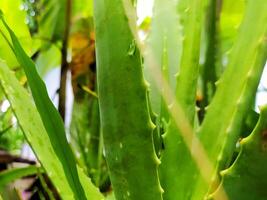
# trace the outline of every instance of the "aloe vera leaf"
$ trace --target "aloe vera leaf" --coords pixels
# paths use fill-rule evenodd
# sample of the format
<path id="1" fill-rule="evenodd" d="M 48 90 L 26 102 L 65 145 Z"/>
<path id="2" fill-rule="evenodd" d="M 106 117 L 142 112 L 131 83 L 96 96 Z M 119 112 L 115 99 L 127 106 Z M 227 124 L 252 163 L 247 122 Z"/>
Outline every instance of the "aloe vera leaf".
<path id="1" fill-rule="evenodd" d="M 72 190 L 65 175 L 63 167 L 61 162 L 54 150 L 49 137 L 46 131 L 36 108 L 29 95 L 23 87 L 19 83 L 14 74 L 12 74 L 4 62 L 0 60 L 0 85 L 8 99 L 24 133 L 25 137 L 31 146 L 48 175 L 51 180 L 57 189 L 58 192 L 63 199 L 73 199 L 74 195 Z M 103 199 L 103 196 L 99 192 L 92 184 L 89 178 L 84 175 L 80 168 L 78 168 L 78 172 L 80 180 L 86 192 L 86 195 L 88 199 L 92 198 L 98 200 Z"/>
<path id="2" fill-rule="evenodd" d="M 247 114 L 240 132 L 241 133 L 240 138 L 244 138 L 251 134 L 255 127 L 259 119 L 259 114 L 255 111 L 251 109 L 250 109 Z"/>
<path id="3" fill-rule="evenodd" d="M 188 121 L 192 127 L 194 126 L 195 106 L 197 79 L 199 72 L 199 57 L 202 20 L 204 12 L 204 1 L 194 0 L 183 2 L 187 4 L 187 15 L 184 19 L 183 25 L 184 25 L 184 36 L 182 56 L 178 74 L 177 79 L 176 100 L 181 106 Z M 183 139 L 182 135 L 172 118 L 166 132 L 163 137 L 165 150 L 162 153 L 160 172 L 161 181 L 164 191 L 165 191 L 163 195 L 164 199 L 190 199 L 193 189 L 192 184 L 194 180 L 197 169 L 188 147 Z"/>
<path id="4" fill-rule="evenodd" d="M 254 99 L 257 88 L 266 59 L 266 36 L 267 26 L 266 22 L 267 18 L 267 12 L 266 14 L 267 5 L 264 0 L 259 0 L 255 1 L 248 1 L 245 17 L 243 21 L 236 41 L 229 57 L 229 62 L 225 71 L 222 77 L 219 81 L 217 91 L 208 109 L 207 114 L 198 132 L 199 138 L 203 145 L 210 160 L 213 165 L 213 171 L 209 174 L 215 173 L 228 166 L 232 156 L 235 146 L 240 134 L 240 129 L 247 112 L 250 109 L 251 103 Z M 196 196 L 201 196 L 204 191 L 205 184 L 200 185 L 201 191 L 197 191 Z M 253 22 L 257 18 L 257 23 Z"/>
<path id="5" fill-rule="evenodd" d="M 219 190 L 223 188 L 227 193 L 229 200 L 237 200 L 235 199 L 250 200 L 254 199 L 261 200 L 265 200 L 267 196 L 266 186 L 267 184 L 267 170 L 266 172 L 267 164 L 267 112 L 267 106 L 261 108 L 260 118 L 255 128 L 251 134 L 246 138 L 241 140 L 241 149 L 238 157 L 234 163 L 231 167 L 221 172 L 222 176 L 222 183 L 218 189 Z M 212 199 L 216 199 L 218 193 L 216 192 L 209 197 Z"/>
<path id="6" fill-rule="evenodd" d="M 239 28 L 243 19 L 245 11 L 246 5 L 246 1 L 242 0 L 238 0 L 234 1 L 230 0 L 223 0 L 222 5 L 220 17 L 219 28 L 220 33 L 218 38 L 220 43 L 220 51 L 222 58 L 223 59 L 227 59 L 229 54 L 228 54 L 230 49 L 232 48 L 235 41 L 237 37 Z M 226 63 L 222 59 L 222 64 L 225 68 Z"/>
<path id="7" fill-rule="evenodd" d="M 175 82 L 176 82 L 174 74 L 176 74 L 180 59 L 182 38 L 181 35 L 181 29 L 179 25 L 179 18 L 177 10 L 177 1 L 170 0 L 166 1 L 162 0 L 156 0 L 154 3 L 154 9 L 152 18 L 151 29 L 148 36 L 146 47 L 145 56 L 149 56 L 152 57 L 159 71 L 162 71 L 164 77 L 169 84 L 172 89 L 175 90 Z M 163 91 L 159 91 L 156 81 L 151 74 L 149 65 L 151 64 L 147 62 L 149 62 L 146 58 L 144 61 L 144 69 L 145 77 L 148 81 L 150 85 L 149 89 L 150 99 L 153 111 L 157 114 L 160 114 L 162 106 L 166 104 L 162 101 L 160 93 L 164 92 L 164 87 L 162 89 Z"/>
<path id="8" fill-rule="evenodd" d="M 187 5 L 185 11 L 186 17 L 184 17 L 183 26 L 184 37 L 182 54 L 181 59 L 179 70 L 177 75 L 176 86 L 176 100 L 180 103 L 183 108 L 186 115 L 190 123 L 193 124 L 194 122 L 196 97 L 197 81 L 199 73 L 200 41 L 201 38 L 202 24 L 205 8 L 206 1 L 200 0 L 185 0 Z"/>
<path id="9" fill-rule="evenodd" d="M 38 173 L 38 170 L 42 170 L 41 169 L 35 166 L 26 166 L 28 167 L 16 168 L 15 168 L 3 171 L 0 174 L 0 188 L 5 187 L 3 186 L 7 185 L 7 184 L 19 179 L 24 178 L 22 177 L 33 175 Z"/>
<path id="10" fill-rule="evenodd" d="M 81 155 L 77 157 L 83 167 L 87 172 L 87 174 L 89 173 L 90 169 L 90 165 L 88 160 L 87 153 L 89 150 L 87 145 L 90 138 L 89 121 L 91 117 L 90 118 L 90 113 L 92 104 L 92 100 L 88 98 L 88 94 L 87 96 L 83 98 L 84 99 L 78 101 L 74 101 L 73 105 L 72 114 L 72 119 L 70 129 L 71 139 L 72 137 L 71 143 L 75 151 L 79 152 Z"/>
<path id="11" fill-rule="evenodd" d="M 181 44 L 182 40 L 181 35 L 181 31 L 179 25 L 179 19 L 177 9 L 177 1 L 167 1 L 157 0 L 154 4 L 154 10 L 152 19 L 151 30 L 148 37 L 147 42 L 147 47 L 145 53 L 145 57 L 150 57 L 154 59 L 155 65 L 162 74 L 164 79 L 168 82 L 169 85 L 174 91 L 175 87 L 175 78 L 174 74 L 177 73 L 177 70 L 179 63 L 181 51 Z M 161 94 L 165 92 L 166 88 L 164 87 L 159 89 L 157 86 L 157 80 L 151 75 L 150 68 L 151 63 L 145 59 L 144 62 L 144 71 L 145 77 L 149 83 L 149 95 L 150 105 L 152 112 L 151 116 L 153 123 L 155 123 L 157 127 L 154 131 L 154 135 L 153 139 L 155 144 L 155 149 L 159 157 L 162 149 L 162 140 L 161 136 L 164 132 L 166 128 L 166 123 L 169 119 L 168 107 L 167 107 L 170 102 L 165 103 L 165 102 Z M 154 111 L 157 114 L 153 114 Z"/>
<path id="12" fill-rule="evenodd" d="M 135 199 L 144 200 L 151 199 L 155 200 L 162 199 L 162 192 L 160 187 L 157 169 L 159 162 L 155 153 L 153 146 L 152 134 L 154 126 L 151 121 L 149 113 L 147 94 L 147 88 L 142 73 L 141 58 L 140 53 L 130 29 L 122 0 L 112 0 L 108 1 L 102 0 L 95 0 L 94 5 L 96 40 L 98 93 L 99 98 L 101 123 L 103 134 L 105 154 L 116 199 Z"/>
<path id="13" fill-rule="evenodd" d="M 2 22 L 3 22 L 10 35 L 12 41 L 13 49 L 15 55 L 18 61 L 23 68 L 27 77 L 28 82 L 38 111 L 44 124 L 46 130 L 49 137 L 54 150 L 61 162 L 66 176 L 69 183 L 74 194 L 76 199 L 86 199 L 84 190 L 79 180 L 76 164 L 75 158 L 66 138 L 64 124 L 58 112 L 51 101 L 49 97 L 47 92 L 46 87 L 43 81 L 40 77 L 36 69 L 34 62 L 30 59 L 22 48 L 17 38 L 14 33 L 9 27 L 6 23 L 2 17 Z"/>
<path id="14" fill-rule="evenodd" d="M 92 158 L 90 161 L 93 170 L 90 172 L 92 173 L 94 177 L 95 183 L 97 186 L 101 186 L 102 182 L 101 181 L 101 177 L 107 175 L 107 171 L 103 170 L 107 168 L 106 163 L 103 156 L 103 142 L 101 130 L 100 119 L 99 106 L 98 99 L 94 99 L 92 107 L 92 114 L 90 127 L 91 131 L 91 134 L 88 146 L 89 150 L 89 156 L 87 157 Z"/>
<path id="15" fill-rule="evenodd" d="M 101 170 L 101 166 L 104 166 L 103 154 L 101 146 L 100 131 L 100 122 L 98 101 L 95 97 L 91 98 L 86 94 L 83 98 L 78 101 L 74 102 L 73 109 L 71 127 L 72 146 L 82 154 L 80 159 L 84 169 L 85 169 L 92 179 L 96 186 L 100 186 L 100 176 L 102 175 Z"/>

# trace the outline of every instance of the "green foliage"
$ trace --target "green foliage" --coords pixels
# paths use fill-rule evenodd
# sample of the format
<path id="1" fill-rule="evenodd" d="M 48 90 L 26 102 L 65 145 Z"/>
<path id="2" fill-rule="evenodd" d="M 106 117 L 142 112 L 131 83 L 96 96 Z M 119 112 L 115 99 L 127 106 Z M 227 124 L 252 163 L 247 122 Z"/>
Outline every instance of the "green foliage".
<path id="1" fill-rule="evenodd" d="M 0 4 L 0 8 L 5 16 L 7 23 L 11 25 L 12 30 L 14 31 L 25 49 L 27 53 L 32 53 L 33 42 L 31 39 L 30 33 L 26 23 L 25 22 L 26 17 L 26 13 L 24 10 L 20 10 L 20 5 L 21 7 L 22 1 L 20 0 L 1 0 Z M 17 67 L 18 63 L 15 56 L 14 55 L 6 42 L 2 39 L 0 41 L 0 57 L 5 59 L 6 60 L 8 65 L 13 68 Z M 1 32 L 6 32 L 3 27 L 3 23 L 0 23 Z"/>
<path id="2" fill-rule="evenodd" d="M 0 189 L 9 183 L 21 178 L 24 177 L 36 174 L 43 171 L 39 168 L 35 166 L 27 166 L 29 167 L 16 168 L 9 170 L 4 171 L 0 173 Z"/>
<path id="3" fill-rule="evenodd" d="M 60 159 L 56 153 L 54 149 L 51 141 L 42 122 L 41 118 L 29 95 L 25 90 L 19 83 L 14 75 L 10 72 L 5 63 L 4 64 L 2 60 L 0 70 L 1 86 L 11 104 L 13 110 L 21 126 L 26 138 L 31 146 L 48 175 L 57 189 L 59 194 L 65 199 L 73 199 L 75 194 L 72 190 L 66 175 L 65 174 L 63 166 Z M 84 188 L 88 197 L 92 196 L 96 199 L 102 199 L 101 195 L 98 192 L 90 183 L 87 177 L 78 169 L 79 177 L 77 175 L 76 178 L 79 178 Z M 29 116 L 28 113 L 32 113 Z"/>
<path id="4" fill-rule="evenodd" d="M 85 199 L 85 194 L 78 178 L 78 174 L 73 153 L 71 150 L 66 138 L 64 125 L 62 120 L 59 114 L 51 101 L 48 96 L 46 88 L 44 83 L 37 73 L 36 68 L 34 64 L 24 51 L 20 45 L 16 37 L 11 29 L 9 28 L 4 20 L 2 20 L 6 28 L 9 32 L 13 44 L 12 48 L 20 64 L 24 69 L 28 80 L 35 103 L 49 137 L 54 150 L 60 160 L 61 160 L 64 172 L 73 191 L 75 198 Z"/>
<path id="5" fill-rule="evenodd" d="M 0 148 L 6 150 L 10 152 L 16 153 L 16 154 L 20 152 L 20 149 L 23 142 L 23 134 L 19 127 L 17 123 L 10 107 L 8 107 L 6 111 L 2 113 L 0 113 Z M 7 100 L 4 101 L 7 102 Z"/>
<path id="6" fill-rule="evenodd" d="M 238 33 L 239 28 L 243 18 L 246 5 L 246 1 L 244 0 L 230 1 L 232 0 L 224 0 L 220 7 L 221 11 L 219 23 L 219 30 L 220 32 L 218 36 L 221 43 L 221 53 L 226 57 L 229 52 L 229 51 L 233 45 L 234 42 Z"/>
<path id="7" fill-rule="evenodd" d="M 107 167 L 105 161 L 103 157 L 103 140 L 101 135 L 100 126 L 100 118 L 99 113 L 98 100 L 94 96 L 86 94 L 84 98 L 76 101 L 73 106 L 72 120 L 71 127 L 70 131 L 72 140 L 71 142 L 77 154 L 79 154 L 78 159 L 86 172 L 92 179 L 95 185 L 101 189 L 102 186 L 104 186 L 107 180 Z"/>
<path id="8" fill-rule="evenodd" d="M 253 199 L 262 200 L 266 199 L 267 193 L 264 187 L 267 185 L 266 178 L 267 174 L 265 170 L 267 166 L 266 141 L 267 120 L 266 122 L 267 115 L 267 106 L 261 108 L 260 118 L 256 126 L 251 135 L 246 138 L 242 139 L 240 143 L 241 149 L 238 157 L 233 165 L 229 168 L 221 172 L 223 179 L 221 184 L 218 190 L 225 189 L 228 195 L 229 199 L 238 199 L 251 200 Z M 217 192 L 210 196 L 212 199 L 216 199 Z"/>
<path id="9" fill-rule="evenodd" d="M 229 164 L 237 141 L 240 135 L 240 129 L 243 123 L 244 118 L 252 105 L 257 88 L 266 59 L 266 42 L 263 38 L 266 36 L 267 26 L 263 26 L 264 22 L 267 18 L 267 15 L 265 11 L 267 5 L 260 1 L 256 5 L 254 1 L 249 1 L 247 7 L 245 16 L 236 41 L 229 57 L 229 62 L 223 75 L 217 84 L 217 91 L 211 103 L 208 108 L 207 114 L 197 134 L 198 134 L 201 141 L 212 164 L 219 171 L 226 168 Z M 253 21 L 257 16 L 258 23 L 253 23 Z M 251 27 L 255 31 L 251 32 Z M 230 84 L 228 83 L 234 83 L 234 86 Z M 224 109 L 221 109 L 222 105 Z"/>
<path id="10" fill-rule="evenodd" d="M 37 37 L 41 39 L 43 42 L 43 46 L 45 47 L 50 46 L 52 42 L 60 40 L 63 37 L 65 28 L 66 2 L 68 1 L 64 0 L 41 0 L 39 3 L 41 8 L 43 8 L 40 14 L 40 18 L 38 22 L 39 31 L 38 32 Z"/>
<path id="11" fill-rule="evenodd" d="M 42 77 L 46 75 L 50 70 L 60 65 L 61 59 L 61 55 L 60 50 L 57 46 L 53 45 L 50 46 L 50 47 L 46 49 L 41 51 L 41 52 L 36 59 L 36 61 L 35 61 L 38 72 Z M 53 59 L 49 59 L 52 57 L 53 57 Z"/>
<path id="12" fill-rule="evenodd" d="M 75 16 L 77 15 L 83 18 L 92 17 L 93 15 L 93 1 L 91 0 L 76 0 L 74 1 L 73 2 L 73 6 L 72 11 L 73 9 L 73 15 Z"/>
<path id="13" fill-rule="evenodd" d="M 175 89 L 175 78 L 174 74 L 177 73 L 178 68 L 180 60 L 181 52 L 181 48 L 182 38 L 179 16 L 177 12 L 177 1 L 170 1 L 167 3 L 161 0 L 156 0 L 154 7 L 154 16 L 151 25 L 151 29 L 148 36 L 147 43 L 147 49 L 145 53 L 149 56 L 152 57 L 157 66 L 158 70 L 162 72 L 170 85 L 172 89 Z M 149 61 L 145 59 L 144 62 L 144 71 L 146 80 L 149 82 L 149 91 L 153 112 L 159 115 L 163 115 L 162 110 L 165 104 L 159 93 L 164 92 L 164 88 L 160 89 L 163 91 L 158 90 L 156 80 L 154 80 L 149 67 Z"/>
<path id="14" fill-rule="evenodd" d="M 184 113 L 186 116 L 185 120 L 189 120 L 188 121 L 192 127 L 194 124 L 194 119 L 196 111 L 195 104 L 197 84 L 199 69 L 199 62 L 198 64 L 200 48 L 201 28 L 204 11 L 203 1 L 194 0 L 190 1 L 186 1 L 184 6 L 187 8 L 186 15 L 183 19 L 183 30 L 184 36 L 181 59 L 176 80 L 176 99 L 182 108 Z M 190 155 L 190 149 L 188 149 L 187 142 L 192 143 L 192 141 L 184 141 L 180 130 L 177 126 L 175 120 L 171 118 L 170 122 L 167 128 L 166 132 L 163 136 L 165 149 L 162 154 L 160 170 L 161 180 L 163 184 L 164 194 L 164 199 L 190 199 L 192 194 L 193 187 L 190 187 L 195 180 L 195 175 L 196 167 L 193 160 Z"/>
<path id="15" fill-rule="evenodd" d="M 95 17 L 97 66 L 98 90 L 102 131 L 103 131 L 104 147 L 111 180 L 114 190 L 116 199 L 155 199 L 153 200 L 162 199 L 162 192 L 159 184 L 159 180 L 157 170 L 159 163 L 153 147 L 152 134 L 154 125 L 151 122 L 147 100 L 147 89 L 142 74 L 141 59 L 139 51 L 137 47 L 129 26 L 124 9 L 124 3 L 120 0 L 110 1 L 96 0 L 94 9 Z"/>
<path id="16" fill-rule="evenodd" d="M 62 193 L 62 196 L 71 196 L 71 190 L 69 186 L 68 187 L 68 182 L 64 174 L 63 166 L 60 164 L 59 160 L 54 152 L 53 148 L 39 115 L 28 93 L 20 85 L 16 79 L 11 73 L 7 67 L 5 63 L 1 62 L 0 74 L 1 78 L 1 87 L 5 92 L 17 117 L 25 135 L 26 139 L 28 140 L 32 147 L 39 160 L 48 173 L 49 176 L 60 192 L 58 193 Z M 27 123 L 33 120 L 34 118 L 34 123 Z M 32 115 L 28 115 L 29 112 Z M 38 132 L 40 134 L 34 134 Z M 12 83 L 12 85 L 8 83 Z"/>
<path id="17" fill-rule="evenodd" d="M 266 199 L 266 174 L 267 160 L 266 154 L 267 106 L 262 106 L 260 116 L 254 111 L 257 88 L 267 59 L 267 5 L 266 0 L 174 0 L 155 0 L 152 18 L 147 17 L 141 26 L 142 34 L 147 34 L 147 41 L 140 41 L 136 21 L 136 1 L 126 0 L 81 0 L 73 1 L 72 10 L 68 9 L 69 0 L 41 0 L 32 4 L 25 0 L 32 8 L 17 10 L 22 1 L 12 0 L 14 4 L 10 6 L 10 1 L 2 0 L 0 4 L 2 21 L 0 25 L 0 58 L 6 61 L 0 61 L 0 106 L 6 98 L 10 103 L 10 108 L 0 114 L 0 147 L 13 152 L 21 147 L 22 134 L 33 150 L 43 169 L 62 199 L 159 200 L 202 200 L 206 199 L 235 200 L 262 200 Z M 72 85 L 74 96 L 71 125 L 69 130 L 65 128 L 61 117 L 49 98 L 43 81 L 39 75 L 44 76 L 49 70 L 63 63 L 61 58 L 65 51 L 71 52 L 71 62 L 67 64 L 72 75 Z M 31 167 L 9 169 L 0 173 L 0 187 L 9 183 L 26 175 L 35 173 L 40 167 Z M 31 17 L 34 23 L 26 25 L 23 21 L 33 10 L 37 15 Z M 12 126 L 13 114 L 17 118 L 19 126 Z M 68 15 L 71 19 L 71 25 L 65 23 Z M 65 48 L 66 39 L 70 40 L 69 46 Z M 66 38 L 66 30 L 70 30 L 70 35 Z M 30 96 L 26 88 L 31 90 Z"/>

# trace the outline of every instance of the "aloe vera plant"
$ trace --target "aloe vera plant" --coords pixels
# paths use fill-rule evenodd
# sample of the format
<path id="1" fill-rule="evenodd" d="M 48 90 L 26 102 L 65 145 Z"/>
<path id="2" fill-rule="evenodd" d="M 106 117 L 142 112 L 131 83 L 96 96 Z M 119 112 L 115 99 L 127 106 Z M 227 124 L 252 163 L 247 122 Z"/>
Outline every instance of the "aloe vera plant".
<path id="1" fill-rule="evenodd" d="M 267 57 L 267 3 L 263 0 L 238 1 L 233 5 L 230 0 L 155 0 L 154 7 L 149 30 L 140 30 L 147 34 L 147 40 L 141 42 L 139 35 L 140 28 L 136 23 L 136 2 L 127 0 L 97 0 L 88 2 L 94 7 L 86 11 L 90 19 L 93 15 L 94 30 L 90 41 L 84 39 L 83 34 L 88 39 L 88 32 L 81 34 L 78 30 L 86 30 L 89 20 L 85 17 L 78 23 L 74 41 L 90 50 L 89 55 L 70 46 L 69 49 L 81 56 L 81 60 L 75 60 L 76 68 L 71 72 L 78 84 L 73 86 L 75 99 L 72 116 L 71 135 L 68 142 L 65 128 L 61 117 L 49 98 L 46 87 L 38 71 L 39 60 L 31 59 L 21 45 L 21 41 L 1 14 L 0 35 L 14 54 L 17 60 L 0 52 L 0 88 L 4 95 L 0 97 L 7 99 L 25 137 L 38 159 L 40 166 L 30 166 L 23 168 L 8 169 L 0 173 L 0 195 L 9 183 L 26 175 L 35 174 L 40 170 L 48 175 L 56 191 L 62 199 L 173 200 L 202 200 L 206 199 L 223 200 L 262 200 L 266 199 L 267 157 L 266 151 L 267 109 L 266 105 L 261 107 L 259 117 L 254 111 L 257 90 Z M 31 93 L 19 83 L 20 76 L 16 73 L 12 73 L 13 66 L 7 66 L 17 62 L 24 71 L 27 85 Z M 61 27 L 56 27 L 61 31 L 49 32 L 49 38 L 54 39 L 62 45 L 62 37 L 55 37 L 62 32 Z M 46 41 L 37 52 L 44 59 L 43 51 L 50 48 Z M 61 19 L 56 7 L 50 7 L 55 2 L 49 1 L 49 9 L 57 14 L 56 22 Z M 85 65 L 94 61 L 94 48 L 96 59 L 96 69 Z M 76 94 L 77 87 L 82 92 L 81 96 Z M 65 7 L 64 0 L 56 5 Z M 49 199 L 55 198 L 50 191 Z M 40 34 L 47 33 L 43 29 Z M 78 6 L 81 12 L 84 8 Z M 51 26 L 55 28 L 55 22 Z M 79 75 L 75 74 L 76 69 Z"/>

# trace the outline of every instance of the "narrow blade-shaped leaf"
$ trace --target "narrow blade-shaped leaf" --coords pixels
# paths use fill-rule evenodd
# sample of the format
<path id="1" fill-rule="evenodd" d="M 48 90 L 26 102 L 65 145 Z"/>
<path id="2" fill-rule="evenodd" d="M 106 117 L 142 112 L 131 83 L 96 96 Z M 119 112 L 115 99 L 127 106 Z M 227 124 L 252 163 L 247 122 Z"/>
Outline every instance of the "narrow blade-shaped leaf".
<path id="1" fill-rule="evenodd" d="M 86 199 L 84 190 L 80 182 L 78 175 L 75 158 L 66 138 L 64 124 L 58 112 L 51 101 L 48 95 L 45 85 L 43 81 L 40 77 L 32 60 L 30 59 L 22 48 L 17 38 L 13 32 L 6 23 L 2 17 L 2 22 L 3 22 L 10 35 L 12 41 L 13 47 L 12 47 L 18 61 L 23 68 L 27 77 L 31 90 L 36 106 L 43 122 L 45 128 L 50 140 L 54 150 L 61 162 L 64 170 L 65 175 L 72 189 L 76 199 Z"/>
<path id="2" fill-rule="evenodd" d="M 0 174 L 0 188 L 5 186 L 7 184 L 24 177 L 27 176 L 33 175 L 39 173 L 37 172 L 42 172 L 42 169 L 35 166 L 26 166 L 28 167 L 16 168 L 15 168 L 3 171 Z"/>
<path id="3" fill-rule="evenodd" d="M 60 160 L 55 152 L 50 139 L 46 131 L 39 114 L 31 98 L 24 88 L 20 85 L 14 74 L 11 73 L 9 69 L 2 60 L 0 63 L 0 85 L 8 99 L 23 131 L 27 140 L 31 146 L 48 175 L 51 180 L 57 189 L 58 192 L 63 199 L 74 199 L 74 194 L 72 189 L 65 174 L 64 169 Z M 94 187 L 87 176 L 78 168 L 79 177 L 86 192 L 86 197 L 98 200 L 103 199 L 103 197 L 95 187 Z"/>

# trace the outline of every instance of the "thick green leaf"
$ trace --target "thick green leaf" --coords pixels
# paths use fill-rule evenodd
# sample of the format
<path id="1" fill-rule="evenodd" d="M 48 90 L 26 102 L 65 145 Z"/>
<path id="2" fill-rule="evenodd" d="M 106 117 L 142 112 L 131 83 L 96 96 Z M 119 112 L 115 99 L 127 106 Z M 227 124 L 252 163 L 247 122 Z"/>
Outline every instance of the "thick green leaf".
<path id="1" fill-rule="evenodd" d="M 176 100 L 182 108 L 187 120 L 192 127 L 194 126 L 194 117 L 196 113 L 195 106 L 197 82 L 199 70 L 200 43 L 202 22 L 204 13 L 204 1 L 194 0 L 188 0 L 182 2 L 186 5 L 184 5 L 187 9 L 182 11 L 182 15 L 186 15 L 183 19 L 183 30 L 184 34 L 183 47 L 177 79 Z M 190 151 L 192 141 L 184 141 L 183 136 L 173 118 L 171 118 L 170 123 L 165 134 L 163 136 L 165 149 L 162 154 L 160 169 L 161 180 L 164 191 L 163 195 L 164 199 L 174 200 L 179 199 L 190 199 L 193 191 L 192 182 L 194 182 L 195 176 L 197 169 L 193 158 Z"/>
<path id="2" fill-rule="evenodd" d="M 162 193 L 157 172 L 157 168 L 159 164 L 153 146 L 152 134 L 153 132 L 153 125 L 150 119 L 147 96 L 147 89 L 142 72 L 142 66 L 140 53 L 129 26 L 129 20 L 125 12 L 124 5 L 131 7 L 131 0 L 94 0 L 94 8 L 95 19 L 97 67 L 98 93 L 100 108 L 101 123 L 103 134 L 106 159 L 109 168 L 112 185 L 117 200 L 129 199 L 136 200 L 158 200 L 162 199 Z"/>
<path id="3" fill-rule="evenodd" d="M 10 102 L 13 110 L 22 128 L 26 138 L 31 146 L 36 155 L 63 199 L 74 199 L 74 194 L 69 183 L 64 171 L 63 165 L 55 152 L 50 139 L 46 131 L 39 114 L 32 100 L 29 95 L 26 91 L 19 83 L 15 76 L 10 71 L 6 65 L 2 60 L 0 63 L 0 84 L 2 88 Z M 98 191 L 90 182 L 90 181 L 78 167 L 79 177 L 86 192 L 86 195 L 88 199 L 92 198 L 98 200 L 103 199 L 102 195 Z"/>
<path id="4" fill-rule="evenodd" d="M 180 61 L 182 37 L 182 31 L 179 25 L 180 25 L 177 9 L 177 0 L 156 0 L 154 4 L 154 11 L 152 19 L 151 30 L 148 36 L 147 43 L 147 49 L 145 53 L 145 57 L 152 57 L 159 71 L 162 71 L 164 77 L 169 84 L 172 89 L 175 90 L 175 85 L 176 79 L 174 75 L 177 73 Z M 163 87 L 160 92 L 157 86 L 157 80 L 154 79 L 150 72 L 151 68 L 147 66 L 150 65 L 149 61 L 145 58 L 144 63 L 145 67 L 144 68 L 145 77 L 148 81 L 150 86 L 149 89 L 150 98 L 153 111 L 160 115 L 161 111 L 161 107 L 166 103 L 161 102 L 161 97 L 160 93 L 165 91 Z"/>
<path id="5" fill-rule="evenodd" d="M 213 180 L 217 179 L 211 176 L 217 171 L 226 168 L 231 161 L 235 146 L 240 134 L 240 129 L 253 101 L 254 101 L 257 88 L 266 60 L 267 47 L 266 43 L 267 25 L 267 5 L 265 0 L 249 0 L 247 5 L 245 17 L 240 28 L 238 36 L 229 57 L 229 62 L 225 71 L 222 77 L 219 81 L 217 91 L 208 109 L 207 114 L 198 132 L 198 135 L 204 147 L 212 165 L 212 171 L 208 172 Z M 200 190 L 196 190 L 196 199 L 199 199 L 203 193 L 208 192 L 202 179 L 200 179 L 199 186 Z M 257 23 L 253 22 L 257 18 Z"/>
<path id="6" fill-rule="evenodd" d="M 35 166 L 30 166 L 26 167 L 20 168 L 15 168 L 3 171 L 0 174 L 0 188 L 1 188 L 14 181 L 22 178 L 26 176 L 28 176 L 36 174 L 39 172 L 42 172 L 42 169 Z"/>
<path id="7" fill-rule="evenodd" d="M 241 150 L 239 155 L 237 159 L 233 165 L 228 169 L 222 172 L 223 180 L 221 185 L 218 190 L 224 189 L 228 196 L 229 200 L 235 200 L 239 199 L 246 200 L 266 200 L 267 194 L 266 186 L 267 186 L 267 126 L 267 106 L 261 108 L 260 118 L 255 129 L 254 130 L 251 135 L 244 139 L 240 142 L 241 146 Z M 211 199 L 216 199 L 218 191 L 211 195 Z"/>
<path id="8" fill-rule="evenodd" d="M 221 46 L 221 52 L 223 56 L 223 60 L 224 59 L 228 59 L 229 50 L 232 48 L 233 44 L 236 39 L 240 25 L 244 16 L 245 8 L 245 0 L 234 0 L 236 1 L 228 0 L 223 0 L 222 7 L 221 6 L 220 25 L 219 23 L 220 29 L 220 34 L 218 39 L 220 40 Z M 226 63 L 225 60 L 221 62 L 223 62 L 224 63 Z"/>

